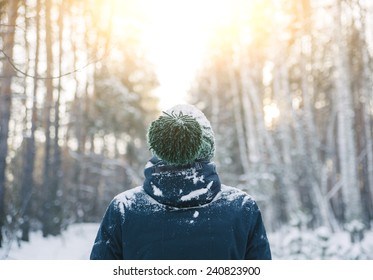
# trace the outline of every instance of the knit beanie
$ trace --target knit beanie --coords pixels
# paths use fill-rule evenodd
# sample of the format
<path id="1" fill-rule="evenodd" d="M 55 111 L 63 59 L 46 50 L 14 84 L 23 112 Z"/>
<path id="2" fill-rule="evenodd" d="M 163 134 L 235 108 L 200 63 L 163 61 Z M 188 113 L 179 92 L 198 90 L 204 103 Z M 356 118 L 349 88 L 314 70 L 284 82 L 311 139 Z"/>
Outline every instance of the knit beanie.
<path id="1" fill-rule="evenodd" d="M 159 118 L 152 122 L 148 130 L 147 138 L 150 149 L 154 155 L 169 164 L 174 165 L 183 165 L 192 163 L 197 160 L 209 160 L 214 156 L 215 148 L 214 134 L 209 121 L 203 113 L 195 107 L 191 105 L 177 105 L 164 112 Z"/>

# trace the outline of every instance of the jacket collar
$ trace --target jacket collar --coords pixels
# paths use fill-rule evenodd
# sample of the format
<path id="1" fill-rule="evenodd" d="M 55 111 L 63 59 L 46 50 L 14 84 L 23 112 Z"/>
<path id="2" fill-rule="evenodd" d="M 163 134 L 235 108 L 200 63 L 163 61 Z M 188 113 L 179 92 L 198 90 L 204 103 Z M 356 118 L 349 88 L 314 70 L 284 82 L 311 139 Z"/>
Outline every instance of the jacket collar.
<path id="1" fill-rule="evenodd" d="M 146 164 L 144 172 L 145 177 L 144 186 L 145 192 L 158 202 L 162 204 L 180 208 L 200 206 L 211 202 L 220 190 L 221 186 L 219 178 L 216 172 L 216 167 L 214 163 L 207 161 L 197 161 L 191 164 L 180 166 L 167 165 L 166 163 L 155 157 L 154 157 Z"/>

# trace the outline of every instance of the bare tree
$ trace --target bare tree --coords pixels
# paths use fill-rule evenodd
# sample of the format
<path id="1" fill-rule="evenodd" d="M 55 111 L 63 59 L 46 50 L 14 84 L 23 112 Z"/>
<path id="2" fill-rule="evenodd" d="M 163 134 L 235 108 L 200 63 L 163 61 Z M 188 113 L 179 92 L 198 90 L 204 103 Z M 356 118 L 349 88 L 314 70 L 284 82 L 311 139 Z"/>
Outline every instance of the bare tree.
<path id="1" fill-rule="evenodd" d="M 36 4 L 35 25 L 36 39 L 35 46 L 33 82 L 32 100 L 31 117 L 31 125 L 29 134 L 26 138 L 26 149 L 24 161 L 22 183 L 22 197 L 21 195 L 23 218 L 23 222 L 21 226 L 22 230 L 22 235 L 21 239 L 24 241 L 29 241 L 32 195 L 34 191 L 34 180 L 33 176 L 34 172 L 36 147 L 35 146 L 35 132 L 37 124 L 37 106 L 38 86 L 39 64 L 40 36 L 40 13 L 41 7 L 40 0 L 37 0 Z"/>
<path id="2" fill-rule="evenodd" d="M 5 195 L 6 173 L 6 160 L 8 152 L 8 145 L 9 123 L 11 116 L 12 94 L 11 84 L 13 76 L 15 76 L 15 72 L 9 60 L 13 59 L 13 51 L 15 38 L 16 22 L 18 14 L 18 7 L 19 1 L 15 0 L 8 2 L 7 13 L 7 21 L 8 31 L 5 33 L 3 41 L 3 47 L 1 51 L 3 55 L 5 55 L 8 61 L 4 61 L 0 77 L 1 81 L 0 90 L 0 160 L 0 247 L 2 246 L 3 236 L 2 230 L 5 222 Z"/>
<path id="3" fill-rule="evenodd" d="M 54 228 L 54 219 L 53 204 L 55 201 L 55 190 L 52 184 L 51 177 L 52 173 L 51 166 L 51 154 L 52 140 L 51 136 L 52 124 L 51 115 L 53 100 L 54 86 L 53 79 L 48 78 L 45 81 L 46 90 L 44 106 L 44 130 L 45 137 L 44 154 L 43 177 L 43 194 L 44 198 L 43 209 L 43 236 L 45 237 L 54 233 L 58 234 L 59 230 Z M 45 1 L 45 38 L 46 60 L 46 77 L 53 77 L 54 64 L 53 49 L 53 44 L 54 40 L 52 27 L 53 27 L 51 16 L 52 10 L 52 1 Z"/>
<path id="4" fill-rule="evenodd" d="M 338 114 L 338 150 L 340 161 L 340 168 L 343 199 L 345 214 L 345 220 L 348 223 L 354 220 L 360 220 L 362 216 L 361 201 L 359 190 L 359 186 L 357 174 L 356 147 L 353 128 L 354 123 L 354 110 L 353 106 L 351 88 L 350 71 L 348 63 L 347 44 L 342 32 L 343 28 L 342 21 L 343 12 L 342 8 L 343 2 L 338 0 L 336 4 L 336 23 L 335 30 L 336 54 L 335 58 L 336 72 L 335 84 L 336 92 L 335 101 L 337 102 Z"/>

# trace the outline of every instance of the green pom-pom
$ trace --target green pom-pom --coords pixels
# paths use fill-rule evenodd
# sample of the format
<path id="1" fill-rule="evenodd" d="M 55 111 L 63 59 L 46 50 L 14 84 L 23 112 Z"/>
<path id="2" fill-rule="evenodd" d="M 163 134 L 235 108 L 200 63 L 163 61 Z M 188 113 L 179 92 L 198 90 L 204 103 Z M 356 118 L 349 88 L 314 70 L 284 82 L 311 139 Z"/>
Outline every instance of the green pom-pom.
<path id="1" fill-rule="evenodd" d="M 195 118 L 191 116 L 182 114 L 181 112 L 177 115 L 173 113 L 171 115 L 164 112 L 165 116 L 161 116 L 156 120 L 151 123 L 148 133 L 148 141 L 150 148 L 156 156 L 170 164 L 182 165 L 191 163 L 197 159 L 203 141 L 202 136 L 202 128 Z"/>

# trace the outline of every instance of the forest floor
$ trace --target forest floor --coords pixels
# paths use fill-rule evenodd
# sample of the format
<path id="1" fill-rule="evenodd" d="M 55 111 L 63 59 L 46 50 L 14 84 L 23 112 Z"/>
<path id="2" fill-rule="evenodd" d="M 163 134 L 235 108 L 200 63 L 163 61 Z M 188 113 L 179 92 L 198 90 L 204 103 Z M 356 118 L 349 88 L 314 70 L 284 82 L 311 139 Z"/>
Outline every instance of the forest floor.
<path id="1" fill-rule="evenodd" d="M 368 259 L 373 260 L 373 231 L 365 232 L 364 238 L 361 242 L 351 243 L 348 232 L 330 233 L 324 229 L 319 229 L 315 231 L 303 231 L 297 228 L 287 227 L 280 231 L 268 235 L 270 241 L 273 259 L 361 259 Z M 89 259 L 89 255 L 98 229 L 98 224 L 79 224 L 71 225 L 61 236 L 53 237 L 43 238 L 40 232 L 35 232 L 31 234 L 29 243 L 24 242 L 20 243 L 16 241 L 8 242 L 0 251 L 0 259 L 21 260 L 28 260 L 32 259 L 45 260 L 49 259 L 56 260 L 74 260 Z"/>
<path id="2" fill-rule="evenodd" d="M 94 242 L 95 236 L 96 236 L 99 224 L 91 223 L 84 224 L 76 224 L 69 226 L 67 230 L 63 232 L 60 236 L 43 238 L 41 232 L 34 232 L 30 234 L 30 242 L 20 242 L 14 241 L 9 244 L 5 244 L 4 248 L 0 249 L 0 259 L 21 260 L 28 260 L 32 259 L 37 260 L 80 260 L 89 259 L 90 251 Z"/>

